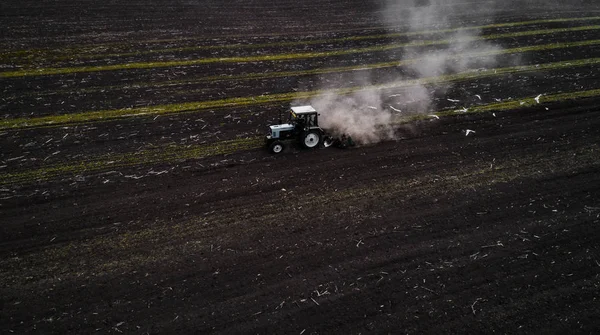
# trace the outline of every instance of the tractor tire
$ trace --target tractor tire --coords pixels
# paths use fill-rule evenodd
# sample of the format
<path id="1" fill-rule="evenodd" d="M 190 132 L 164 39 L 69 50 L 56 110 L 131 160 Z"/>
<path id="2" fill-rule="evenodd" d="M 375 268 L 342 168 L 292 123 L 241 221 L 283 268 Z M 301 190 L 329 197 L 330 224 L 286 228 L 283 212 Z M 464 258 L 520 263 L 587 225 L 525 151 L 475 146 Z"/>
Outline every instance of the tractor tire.
<path id="1" fill-rule="evenodd" d="M 320 132 L 316 131 L 309 131 L 305 133 L 304 133 L 302 137 L 302 144 L 305 148 L 309 149 L 316 148 L 318 147 L 321 141 L 321 136 Z"/>
<path id="2" fill-rule="evenodd" d="M 283 142 L 279 141 L 275 141 L 269 145 L 269 152 L 273 154 L 277 154 L 281 153 L 284 149 L 284 145 Z"/>

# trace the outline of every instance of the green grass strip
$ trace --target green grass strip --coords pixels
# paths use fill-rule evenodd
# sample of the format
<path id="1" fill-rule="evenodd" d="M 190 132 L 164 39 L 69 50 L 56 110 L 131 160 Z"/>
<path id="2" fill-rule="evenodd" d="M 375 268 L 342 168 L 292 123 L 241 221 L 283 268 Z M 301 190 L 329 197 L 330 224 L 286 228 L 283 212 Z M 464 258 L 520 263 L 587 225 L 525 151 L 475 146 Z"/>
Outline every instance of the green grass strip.
<path id="1" fill-rule="evenodd" d="M 293 77 L 339 73 L 355 71 L 363 71 L 387 68 L 399 67 L 415 61 L 406 60 L 408 61 L 394 61 L 369 64 L 338 67 L 309 69 L 309 70 L 290 71 L 259 73 L 253 73 L 227 76 L 223 75 L 208 76 L 203 78 L 180 80 L 171 80 L 162 82 L 145 84 L 141 83 L 121 85 L 95 87 L 91 88 L 78 89 L 77 92 L 89 93 L 101 91 L 116 90 L 120 90 L 133 87 L 137 89 L 146 88 L 153 88 L 170 87 L 182 85 L 192 85 L 205 82 L 226 81 L 256 80 L 289 77 Z M 500 52 L 503 54 L 507 54 L 523 52 L 544 51 L 554 49 L 585 46 L 589 46 L 599 44 L 595 41 L 587 42 L 588 41 L 575 44 L 556 44 L 544 45 L 522 48 L 505 49 Z M 20 96 L 26 96 L 33 95 L 38 96 L 53 95 L 59 93 L 70 93 L 74 91 L 70 90 L 58 90 L 49 92 L 24 93 Z"/>
<path id="2" fill-rule="evenodd" d="M 263 142 L 263 137 L 253 137 L 224 141 L 203 145 L 188 147 L 170 146 L 166 148 L 160 148 L 149 150 L 144 150 L 134 153 L 127 154 L 111 155 L 96 159 L 83 161 L 72 164 L 59 164 L 33 170 L 11 173 L 0 174 L 0 185 L 5 185 L 21 183 L 27 183 L 52 179 L 66 175 L 74 175 L 84 173 L 92 173 L 112 169 L 193 159 L 198 159 L 262 148 Z M 496 111 L 517 111 L 537 105 L 533 97 L 526 97 L 510 101 L 470 107 L 467 113 L 478 113 Z M 589 98 L 600 97 L 600 88 L 587 91 L 571 92 L 542 96 L 540 103 L 546 103 L 561 102 Z M 411 122 L 431 117 L 423 115 L 415 115 L 396 122 L 401 123 Z M 454 116 L 463 114 L 453 109 L 434 113 L 439 116 Z"/>
<path id="3" fill-rule="evenodd" d="M 178 113 L 218 108 L 246 106 L 288 101 L 296 99 L 306 99 L 325 94 L 333 94 L 342 95 L 360 91 L 399 88 L 420 85 L 477 79 L 512 73 L 538 71 L 543 71 L 598 64 L 598 58 L 590 59 L 567 61 L 555 63 L 521 66 L 495 69 L 490 69 L 483 71 L 473 71 L 441 76 L 395 82 L 378 85 L 343 88 L 335 90 L 320 90 L 301 92 L 295 92 L 246 97 L 238 97 L 208 101 L 193 102 L 122 109 L 93 111 L 78 113 L 27 118 L 0 119 L 0 129 L 14 129 L 45 126 L 57 126 L 76 123 L 106 121 L 121 118 Z M 561 45 L 552 44 L 544 46 L 525 47 L 514 49 L 500 50 L 501 53 L 512 53 L 523 52 L 542 47 L 546 50 L 561 47 Z M 562 45 L 562 47 L 574 47 L 594 44 L 600 44 L 600 40 L 594 41 L 576 42 Z M 471 56 L 475 57 L 489 55 L 477 53 Z M 395 62 L 396 66 L 400 66 L 406 63 Z M 410 60 L 414 62 L 419 60 Z"/>
<path id="4" fill-rule="evenodd" d="M 84 55 L 80 58 L 87 59 L 95 59 L 109 57 L 120 57 L 137 56 L 153 54 L 162 54 L 174 52 L 185 52 L 209 50 L 251 49 L 282 47 L 288 47 L 312 45 L 338 43 L 357 41 L 416 36 L 427 35 L 451 33 L 476 30 L 529 25 L 533 24 L 561 22 L 590 20 L 600 20 L 600 16 L 591 18 L 577 19 L 559 19 L 541 20 L 512 23 L 456 28 L 415 32 L 405 32 L 345 37 L 328 39 L 323 39 L 300 41 L 275 42 L 267 43 L 245 44 L 194 46 L 171 48 L 159 49 L 125 53 L 95 54 Z M 485 39 L 495 39 L 498 34 L 492 35 L 484 35 Z M 519 35 L 517 31 L 514 37 L 530 35 Z M 62 59 L 68 59 L 73 56 L 66 56 Z M 562 28 L 565 29 L 575 29 L 573 28 Z M 584 31 L 589 29 L 580 29 Z"/>
<path id="5" fill-rule="evenodd" d="M 122 64 L 57 68 L 45 68 L 0 72 L 0 78 L 7 78 L 78 73 L 85 72 L 93 72 L 138 69 L 187 66 L 216 63 L 237 63 L 252 62 L 275 61 L 285 61 L 302 59 L 321 58 L 362 53 L 388 51 L 401 48 L 440 45 L 449 44 L 456 40 L 453 39 L 449 40 L 421 40 L 411 42 L 344 50 L 280 54 L 238 57 L 208 58 L 188 60 L 165 61 L 155 62 L 139 62 Z M 600 29 L 600 25 L 582 27 L 550 29 L 509 33 L 475 37 L 468 40 L 486 40 L 527 36 L 544 35 L 556 33 L 571 32 Z"/>
<path id="6" fill-rule="evenodd" d="M 190 84 L 209 81 L 252 80 L 285 77 L 292 77 L 338 73 L 367 70 L 372 70 L 385 68 L 398 67 L 418 62 L 419 59 L 411 60 L 387 62 L 372 64 L 342 67 L 324 68 L 296 71 L 291 71 L 267 73 L 254 73 L 227 77 L 221 76 L 211 76 L 192 81 L 169 82 L 164 84 L 143 86 L 144 87 L 174 86 L 180 84 Z M 496 69 L 490 71 L 498 71 L 497 74 L 530 71 L 537 69 L 544 70 L 597 64 L 599 58 L 565 61 L 554 63 L 542 64 Z M 541 51 L 553 49 L 552 47 L 557 45 L 548 45 L 543 48 L 530 47 L 501 50 L 499 53 L 504 54 L 508 54 L 532 51 Z M 461 76 L 466 73 L 455 75 L 434 77 L 435 82 L 445 81 L 446 77 L 457 76 Z M 600 44 L 600 39 L 592 44 L 582 44 L 577 46 L 595 45 Z M 488 71 L 482 71 L 483 75 Z"/>
<path id="7" fill-rule="evenodd" d="M 191 159 L 199 159 L 219 155 L 253 149 L 260 147 L 263 139 L 259 137 L 223 141 L 209 144 L 183 148 L 181 147 L 172 147 L 160 148 L 149 150 L 144 150 L 134 153 L 111 155 L 75 163 L 54 165 L 33 170 L 10 173 L 0 175 L 0 185 L 29 182 L 52 179 L 64 175 L 74 175 L 84 173 L 90 173 L 98 171 L 159 163 L 165 163 L 176 161 Z"/>
<path id="8" fill-rule="evenodd" d="M 493 24 L 477 26 L 420 31 L 416 32 L 404 32 L 344 37 L 337 38 L 295 41 L 261 43 L 249 44 L 211 45 L 169 48 L 150 50 L 132 52 L 112 53 L 100 54 L 102 53 L 92 53 L 102 45 L 85 48 L 69 48 L 57 51 L 53 50 L 40 49 L 34 50 L 22 50 L 10 52 L 0 53 L 0 59 L 8 59 L 12 57 L 26 58 L 31 61 L 31 56 L 36 55 L 38 59 L 43 59 L 54 54 L 63 55 L 55 58 L 57 60 L 73 59 L 73 54 L 80 54 L 78 58 L 89 59 L 94 59 L 110 57 L 117 57 L 138 56 L 152 54 L 161 54 L 173 52 L 183 52 L 209 50 L 252 49 L 278 47 L 291 47 L 295 46 L 324 44 L 377 39 L 439 34 L 488 29 L 513 27 L 549 23 L 556 23 L 590 21 L 600 20 L 599 16 L 592 17 L 549 19 Z M 160 43 L 172 41 L 170 40 L 147 41 L 149 42 Z"/>

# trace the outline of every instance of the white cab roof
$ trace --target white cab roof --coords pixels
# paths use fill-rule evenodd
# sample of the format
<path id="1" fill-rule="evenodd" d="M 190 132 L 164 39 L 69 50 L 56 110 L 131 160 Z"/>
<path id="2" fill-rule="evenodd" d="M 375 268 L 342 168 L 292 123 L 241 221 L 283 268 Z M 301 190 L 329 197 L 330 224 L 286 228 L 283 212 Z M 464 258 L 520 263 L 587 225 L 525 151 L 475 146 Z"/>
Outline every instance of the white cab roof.
<path id="1" fill-rule="evenodd" d="M 297 114 L 309 113 L 313 113 L 317 111 L 312 107 L 313 106 L 307 105 L 305 106 L 299 106 L 291 107 L 292 111 Z"/>

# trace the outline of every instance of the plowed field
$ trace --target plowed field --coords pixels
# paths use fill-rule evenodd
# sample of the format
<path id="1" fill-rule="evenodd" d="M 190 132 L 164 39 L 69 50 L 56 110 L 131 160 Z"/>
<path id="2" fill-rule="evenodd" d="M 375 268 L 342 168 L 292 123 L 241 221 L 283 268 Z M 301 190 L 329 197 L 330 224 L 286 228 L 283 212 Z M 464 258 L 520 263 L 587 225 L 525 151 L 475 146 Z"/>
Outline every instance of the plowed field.
<path id="1" fill-rule="evenodd" d="M 600 322 L 600 6 L 588 1 L 556 6 L 541 2 L 522 3 L 417 1 L 418 9 L 438 6 L 438 12 L 448 12 L 442 23 L 417 29 L 397 19 L 414 6 L 378 1 L 177 1 L 169 5 L 159 1 L 8 1 L 0 4 L 0 333 L 266 334 L 469 333 L 599 333 Z M 270 155 L 262 145 L 265 132 L 291 104 L 307 104 L 326 95 L 347 96 L 365 93 L 381 96 L 381 107 L 391 113 L 392 139 L 344 150 L 331 148 L 305 150 L 290 145 L 281 155 Z M 415 66 L 456 44 L 464 33 L 471 33 L 468 46 L 446 61 L 470 66 L 422 77 Z M 422 87 L 431 94 L 427 107 L 406 98 L 413 87 Z"/>

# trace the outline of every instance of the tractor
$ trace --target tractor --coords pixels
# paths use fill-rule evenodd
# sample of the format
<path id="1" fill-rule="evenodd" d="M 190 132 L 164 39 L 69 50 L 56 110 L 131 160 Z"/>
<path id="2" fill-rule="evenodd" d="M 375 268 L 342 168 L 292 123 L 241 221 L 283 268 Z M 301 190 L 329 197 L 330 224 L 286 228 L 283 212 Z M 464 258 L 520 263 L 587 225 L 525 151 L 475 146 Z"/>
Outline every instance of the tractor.
<path id="1" fill-rule="evenodd" d="M 310 149 L 321 147 L 327 147 L 334 145 L 341 147 L 354 146 L 351 138 L 344 135 L 341 139 L 335 139 L 319 126 L 318 120 L 319 114 L 311 105 L 302 106 L 290 107 L 287 123 L 269 126 L 269 132 L 265 139 L 267 147 L 271 153 L 276 154 L 281 153 L 284 149 L 286 144 L 296 142 L 303 148 Z"/>

